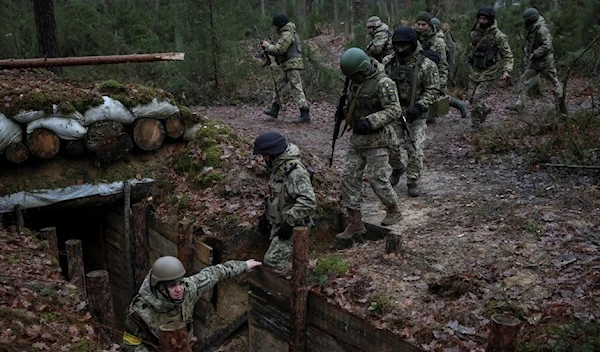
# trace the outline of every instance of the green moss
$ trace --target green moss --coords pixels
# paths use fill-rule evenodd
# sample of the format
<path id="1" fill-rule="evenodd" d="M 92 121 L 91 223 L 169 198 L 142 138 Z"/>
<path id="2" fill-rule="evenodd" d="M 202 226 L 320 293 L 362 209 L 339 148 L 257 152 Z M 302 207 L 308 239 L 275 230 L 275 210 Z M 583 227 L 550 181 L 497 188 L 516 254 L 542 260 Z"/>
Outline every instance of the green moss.
<path id="1" fill-rule="evenodd" d="M 524 319 L 523 310 L 519 307 L 513 303 L 493 300 L 490 300 L 484 308 L 484 316 L 488 317 L 488 318 L 495 314 L 510 314 L 520 319 Z"/>
<path id="2" fill-rule="evenodd" d="M 204 189 L 210 187 L 224 179 L 224 175 L 219 171 L 213 169 L 207 173 L 196 176 L 191 186 L 195 189 Z"/>
<path id="3" fill-rule="evenodd" d="M 335 255 L 330 257 L 326 257 L 318 259 L 317 264 L 312 272 L 309 276 L 309 281 L 315 283 L 326 284 L 330 277 L 335 277 L 346 274 L 348 270 L 348 266 L 341 256 Z"/>
<path id="4" fill-rule="evenodd" d="M 221 166 L 221 160 L 222 152 L 221 148 L 217 145 L 214 145 L 209 147 L 204 151 L 205 155 L 205 159 L 204 164 L 205 167 L 211 167 L 216 168 Z"/>
<path id="5" fill-rule="evenodd" d="M 371 301 L 368 310 L 371 311 L 376 311 L 377 313 L 384 314 L 391 313 L 397 310 L 397 305 L 394 299 L 387 294 L 381 293 L 376 293 L 371 297 Z"/>
<path id="6" fill-rule="evenodd" d="M 117 81 L 113 79 L 102 82 L 101 82 L 99 87 L 103 92 L 107 92 L 116 94 L 121 93 L 126 93 L 127 89 L 124 85 Z"/>

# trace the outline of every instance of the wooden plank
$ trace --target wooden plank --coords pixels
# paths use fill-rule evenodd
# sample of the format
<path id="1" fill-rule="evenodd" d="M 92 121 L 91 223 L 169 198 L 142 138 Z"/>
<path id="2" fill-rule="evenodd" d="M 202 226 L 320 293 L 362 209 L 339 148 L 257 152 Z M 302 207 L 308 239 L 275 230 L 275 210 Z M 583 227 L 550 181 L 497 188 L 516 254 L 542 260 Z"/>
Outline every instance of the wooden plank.
<path id="1" fill-rule="evenodd" d="M 166 238 L 160 233 L 151 228 L 148 228 L 148 243 L 149 247 L 155 250 L 162 256 L 177 256 L 177 247 L 175 243 Z"/>
<path id="2" fill-rule="evenodd" d="M 268 332 L 253 325 L 249 325 L 249 352 L 271 352 L 275 351 L 280 352 L 288 352 L 288 344 L 281 341 Z"/>
<path id="3" fill-rule="evenodd" d="M 111 244 L 114 248 L 118 249 L 123 255 L 124 257 L 124 253 L 125 239 L 123 235 L 119 233 L 111 227 L 106 227 L 104 231 L 104 237 L 107 244 Z"/>
<path id="4" fill-rule="evenodd" d="M 115 231 L 124 236 L 125 236 L 125 224 L 124 217 L 111 211 L 105 213 L 105 220 L 109 226 L 115 230 Z"/>
<path id="5" fill-rule="evenodd" d="M 178 232 L 177 227 L 170 224 L 160 222 L 155 219 L 153 215 L 148 215 L 148 227 L 161 234 L 169 240 L 174 243 L 176 243 L 178 238 Z"/>
<path id="6" fill-rule="evenodd" d="M 195 238 L 193 244 L 193 252 L 194 258 L 207 265 L 213 265 L 213 248 L 199 240 L 200 239 Z"/>
<path id="7" fill-rule="evenodd" d="M 161 256 L 160 253 L 152 248 L 150 247 L 148 247 L 149 262 L 151 266 L 158 258 L 162 257 Z M 145 273 L 148 274 L 148 273 L 149 272 Z"/>

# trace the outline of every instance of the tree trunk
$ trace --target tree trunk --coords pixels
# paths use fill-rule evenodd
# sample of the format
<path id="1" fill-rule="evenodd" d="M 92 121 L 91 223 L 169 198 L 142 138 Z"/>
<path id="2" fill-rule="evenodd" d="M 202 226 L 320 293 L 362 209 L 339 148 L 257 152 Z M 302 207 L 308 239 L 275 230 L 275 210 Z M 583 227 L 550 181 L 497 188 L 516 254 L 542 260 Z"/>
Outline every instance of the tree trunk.
<path id="1" fill-rule="evenodd" d="M 17 164 L 24 162 L 29 156 L 29 151 L 25 145 L 21 142 L 16 142 L 11 144 L 6 148 L 5 152 L 6 158 L 9 162 Z"/>
<path id="2" fill-rule="evenodd" d="M 94 123 L 88 127 L 88 131 L 85 138 L 86 148 L 95 155 L 96 160 L 103 163 L 109 163 L 122 157 L 132 149 L 133 145 L 131 137 L 124 131 L 124 127 L 119 123 L 114 121 L 100 121 Z"/>
<path id="3" fill-rule="evenodd" d="M 517 339 L 518 333 L 521 327 L 519 319 L 513 316 L 505 314 L 494 314 L 491 318 L 491 325 L 488 337 L 487 352 L 512 352 L 516 350 L 518 340 Z"/>
<path id="4" fill-rule="evenodd" d="M 37 33 L 38 44 L 41 56 L 49 58 L 53 58 L 58 57 L 58 42 L 56 30 L 56 25 L 54 11 L 54 0 L 33 0 L 34 13 Z M 61 71 L 61 67 L 57 67 L 50 70 L 53 72 L 60 75 Z"/>
<path id="5" fill-rule="evenodd" d="M 130 63 L 164 61 L 183 61 L 185 53 L 153 53 L 151 54 L 137 54 L 119 55 L 97 56 L 65 57 L 24 59 L 8 59 L 0 60 L 0 69 L 17 68 L 31 68 L 42 67 L 65 66 L 100 65 L 105 64 Z"/>
<path id="6" fill-rule="evenodd" d="M 27 136 L 27 144 L 28 148 L 32 155 L 38 158 L 43 159 L 50 159 L 54 157 L 58 152 L 60 147 L 60 139 L 55 133 L 50 130 L 44 128 L 40 128 L 35 130 Z"/>
<path id="7" fill-rule="evenodd" d="M 115 324 L 115 318 L 113 304 L 112 294 L 108 272 L 104 270 L 96 270 L 87 274 L 87 292 L 89 299 L 90 308 L 100 325 L 99 337 L 105 345 L 111 342 L 116 342 L 117 331 L 112 328 Z"/>
<path id="8" fill-rule="evenodd" d="M 141 118 L 136 121 L 133 133 L 133 139 L 135 144 L 141 149 L 147 151 L 157 150 L 163 143 L 166 135 L 165 128 L 159 120 L 152 118 Z"/>
<path id="9" fill-rule="evenodd" d="M 42 240 L 46 240 L 48 243 L 50 255 L 51 255 L 57 259 L 55 260 L 59 260 L 59 254 L 56 228 L 54 227 L 48 227 L 40 229 L 40 237 Z"/>
<path id="10" fill-rule="evenodd" d="M 70 155 L 79 156 L 84 154 L 86 149 L 84 139 L 79 139 L 77 140 L 70 140 L 65 142 L 65 149 Z"/>
<path id="11" fill-rule="evenodd" d="M 86 297 L 85 280 L 85 272 L 84 268 L 83 259 L 82 245 L 81 240 L 72 239 L 66 241 L 65 244 L 67 256 L 68 268 L 68 274 L 70 282 L 77 286 L 82 297 Z"/>
<path id="12" fill-rule="evenodd" d="M 180 114 L 176 113 L 168 118 L 166 121 L 165 126 L 167 136 L 174 139 L 178 139 L 182 137 L 185 131 L 184 121 Z"/>
<path id="13" fill-rule="evenodd" d="M 292 269 L 291 278 L 293 294 L 291 300 L 290 326 L 291 334 L 289 346 L 289 352 L 302 352 L 306 351 L 306 318 L 308 291 L 307 277 L 308 267 L 308 252 L 309 246 L 308 235 L 308 227 L 295 227 L 292 238 L 293 242 Z"/>
<path id="14" fill-rule="evenodd" d="M 213 70 L 214 88 L 218 89 L 220 85 L 219 80 L 218 58 L 219 54 L 219 47 L 216 28 L 215 23 L 215 14 L 216 10 L 215 7 L 214 0 L 208 0 L 209 9 L 210 31 L 211 42 L 212 46 L 212 50 L 211 54 L 213 63 Z"/>

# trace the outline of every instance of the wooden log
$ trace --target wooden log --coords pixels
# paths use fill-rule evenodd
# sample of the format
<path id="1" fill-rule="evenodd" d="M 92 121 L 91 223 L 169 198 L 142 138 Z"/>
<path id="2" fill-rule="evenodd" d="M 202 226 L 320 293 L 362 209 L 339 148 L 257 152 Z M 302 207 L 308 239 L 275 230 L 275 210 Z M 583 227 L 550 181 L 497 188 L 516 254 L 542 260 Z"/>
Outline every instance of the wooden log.
<path id="1" fill-rule="evenodd" d="M 57 237 L 56 228 L 54 227 L 48 227 L 40 229 L 40 237 L 42 240 L 46 240 L 48 243 L 50 254 L 58 260 L 59 260 L 59 255 Z"/>
<path id="2" fill-rule="evenodd" d="M 491 324 L 488 337 L 487 352 L 512 352 L 516 350 L 518 341 L 517 337 L 521 326 L 519 319 L 509 314 L 494 314 L 491 318 Z"/>
<path id="3" fill-rule="evenodd" d="M 32 131 L 27 137 L 27 146 L 32 155 L 38 158 L 43 159 L 50 159 L 54 157 L 58 152 L 60 147 L 60 140 L 58 136 L 52 131 L 48 129 L 43 128 L 39 128 Z"/>
<path id="4" fill-rule="evenodd" d="M 103 343 L 107 344 L 111 342 L 117 342 L 117 332 L 111 327 L 115 326 L 115 318 L 111 288 L 108 271 L 103 270 L 98 270 L 90 272 L 86 275 L 87 279 L 87 291 L 90 307 L 92 312 L 100 324 L 99 329 L 99 335 Z"/>
<path id="5" fill-rule="evenodd" d="M 289 349 L 290 352 L 304 352 L 306 349 L 306 307 L 308 295 L 308 282 L 307 278 L 308 266 L 308 227 L 295 227 L 292 238 L 293 240 L 292 271 L 291 275 L 292 293 L 290 318 L 291 334 Z"/>
<path id="6" fill-rule="evenodd" d="M 70 155 L 79 156 L 84 154 L 86 150 L 85 141 L 84 139 L 76 139 L 78 140 L 73 140 L 65 141 L 65 149 Z"/>
<path id="7" fill-rule="evenodd" d="M 160 326 L 160 352 L 191 352 L 190 339 L 187 330 L 185 322 L 179 322 L 177 323 L 173 323 Z"/>
<path id="8" fill-rule="evenodd" d="M 185 53 L 175 52 L 171 53 L 132 54 L 120 55 L 96 56 L 70 57 L 48 58 L 18 59 L 10 59 L 0 60 L 0 68 L 4 69 L 11 68 L 29 68 L 44 67 L 67 66 L 92 65 L 138 62 L 169 61 L 183 61 Z"/>
<path id="9" fill-rule="evenodd" d="M 389 254 L 390 253 L 398 253 L 402 248 L 402 237 L 398 234 L 394 232 L 389 232 L 386 236 L 386 245 L 385 252 Z"/>
<path id="10" fill-rule="evenodd" d="M 86 296 L 85 280 L 85 273 L 83 261 L 83 256 L 82 245 L 81 240 L 76 239 L 72 239 L 65 242 L 67 256 L 68 268 L 68 275 L 71 283 L 78 287 L 81 296 L 84 297 Z"/>
<path id="11" fill-rule="evenodd" d="M 179 222 L 179 231 L 177 245 L 177 256 L 184 266 L 186 272 L 191 273 L 193 269 L 193 230 L 192 221 L 186 218 L 185 218 Z"/>
<path id="12" fill-rule="evenodd" d="M 135 144 L 141 149 L 147 151 L 157 150 L 164 142 L 166 134 L 165 129 L 161 122 L 157 119 L 151 118 L 141 118 L 136 121 L 133 133 L 133 139 Z"/>
<path id="13" fill-rule="evenodd" d="M 140 202 L 132 205 L 132 229 L 133 239 L 134 257 L 135 279 L 135 287 L 137 292 L 150 268 L 149 262 L 148 243 L 147 209 L 147 204 L 144 202 Z"/>
<path id="14" fill-rule="evenodd" d="M 26 145 L 21 142 L 16 142 L 9 145 L 5 150 L 6 159 L 10 162 L 17 164 L 22 163 L 28 159 L 29 155 L 29 151 Z"/>
<path id="15" fill-rule="evenodd" d="M 135 277 L 133 255 L 133 243 L 131 223 L 132 212 L 131 211 L 131 185 L 129 181 L 125 181 L 123 184 L 124 204 L 123 209 L 124 226 L 125 234 L 125 245 L 126 265 L 128 281 L 128 287 L 129 299 L 132 299 L 135 294 Z"/>
<path id="16" fill-rule="evenodd" d="M 174 139 L 178 139 L 182 137 L 185 131 L 184 121 L 182 116 L 178 113 L 175 113 L 168 118 L 165 122 L 165 128 L 167 136 Z"/>
<path id="17" fill-rule="evenodd" d="M 85 139 L 85 144 L 87 149 L 94 154 L 96 160 L 102 163 L 109 163 L 122 157 L 130 151 L 133 147 L 133 143 L 131 138 L 124 130 L 124 126 L 115 121 L 100 121 L 94 123 L 88 127 Z"/>
<path id="18" fill-rule="evenodd" d="M 15 212 L 17 220 L 17 228 L 20 232 L 21 231 L 25 228 L 24 219 L 22 211 L 22 207 L 20 205 L 16 205 L 14 209 L 15 209 Z"/>

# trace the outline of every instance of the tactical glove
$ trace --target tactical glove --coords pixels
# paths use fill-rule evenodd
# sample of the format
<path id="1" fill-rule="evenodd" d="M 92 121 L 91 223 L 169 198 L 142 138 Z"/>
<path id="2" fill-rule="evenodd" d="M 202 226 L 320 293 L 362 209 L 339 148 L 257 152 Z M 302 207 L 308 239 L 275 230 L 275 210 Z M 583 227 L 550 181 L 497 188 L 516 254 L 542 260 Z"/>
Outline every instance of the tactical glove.
<path id="1" fill-rule="evenodd" d="M 420 105 L 414 105 L 412 108 L 408 109 L 406 117 L 407 122 L 410 123 L 414 122 L 415 121 L 419 118 L 423 111 Z"/>
<path id="2" fill-rule="evenodd" d="M 281 240 L 288 240 L 291 238 L 293 231 L 293 226 L 288 224 L 287 222 L 283 222 L 279 228 L 276 234 Z"/>
<path id="3" fill-rule="evenodd" d="M 356 125 L 353 130 L 353 133 L 360 135 L 366 135 L 372 132 L 372 127 L 368 119 L 361 119 Z"/>
<path id="4" fill-rule="evenodd" d="M 258 219 L 257 229 L 260 234 L 265 236 L 270 234 L 272 227 L 271 223 L 270 223 L 267 218 L 265 213 Z"/>

